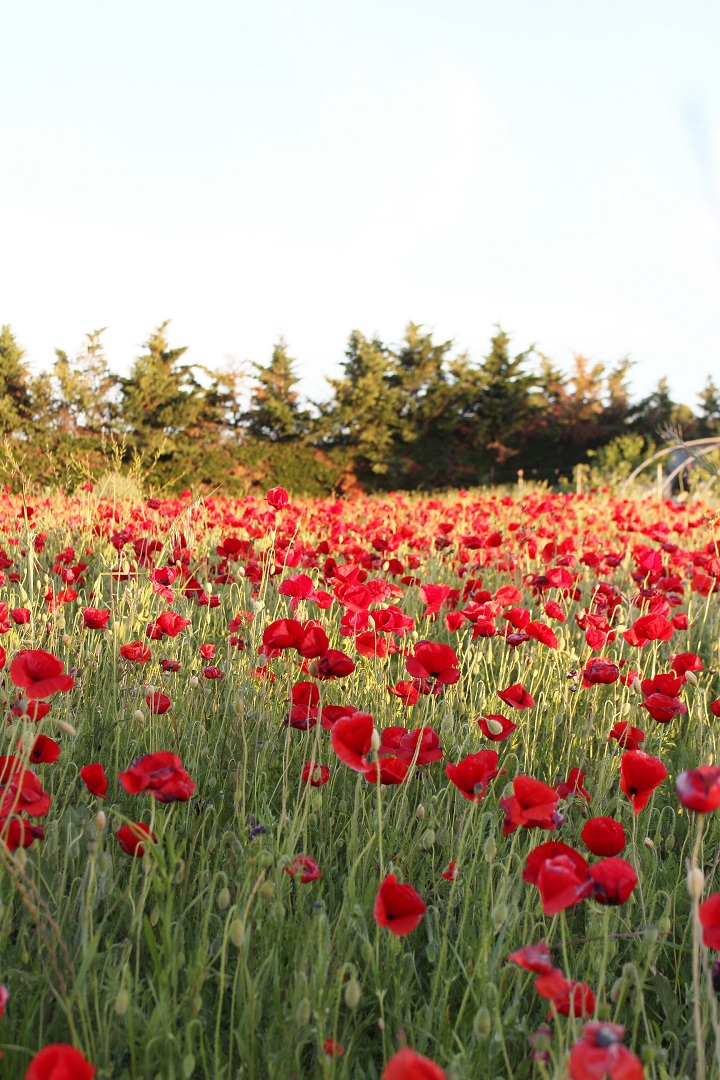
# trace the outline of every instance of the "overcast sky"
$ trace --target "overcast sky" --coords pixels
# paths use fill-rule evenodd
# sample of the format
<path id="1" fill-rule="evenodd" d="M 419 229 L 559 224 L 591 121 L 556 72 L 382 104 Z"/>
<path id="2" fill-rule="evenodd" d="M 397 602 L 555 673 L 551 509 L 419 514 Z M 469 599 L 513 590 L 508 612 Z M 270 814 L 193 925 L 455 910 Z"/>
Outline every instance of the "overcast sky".
<path id="1" fill-rule="evenodd" d="M 720 8 L 716 0 L 390 0 L 162 0 L 27 0 L 0 5 L 0 323 L 9 322 L 38 368 L 51 365 L 54 347 L 76 350 L 86 332 L 107 325 L 106 349 L 113 369 L 124 372 L 153 326 L 170 317 L 172 343 L 191 346 L 190 358 L 219 366 L 228 356 L 265 362 L 278 335 L 285 335 L 311 397 L 325 396 L 324 374 L 335 374 L 352 328 L 397 343 L 410 319 L 480 357 L 498 321 L 519 351 L 534 342 L 564 368 L 576 351 L 608 363 L 631 356 L 635 394 L 645 394 L 666 374 L 677 397 L 692 405 L 708 373 L 720 380 Z"/>

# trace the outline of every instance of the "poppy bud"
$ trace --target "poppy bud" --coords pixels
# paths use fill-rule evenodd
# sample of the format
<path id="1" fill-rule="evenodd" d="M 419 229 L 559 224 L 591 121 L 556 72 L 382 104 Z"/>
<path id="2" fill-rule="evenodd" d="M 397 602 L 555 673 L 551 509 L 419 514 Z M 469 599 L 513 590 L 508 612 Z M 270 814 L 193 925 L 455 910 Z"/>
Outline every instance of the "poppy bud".
<path id="1" fill-rule="evenodd" d="M 345 1003 L 348 1008 L 353 1011 L 358 1007 L 362 996 L 362 989 L 360 984 L 357 979 L 353 978 L 345 986 L 344 997 Z"/>
<path id="2" fill-rule="evenodd" d="M 617 1004 L 623 993 L 625 982 L 624 978 L 621 976 L 615 980 L 610 992 L 610 999 L 613 1004 Z"/>
<path id="3" fill-rule="evenodd" d="M 237 917 L 231 922 L 229 929 L 229 936 L 232 943 L 238 949 L 242 947 L 245 935 L 245 927 L 243 921 Z"/>
<path id="4" fill-rule="evenodd" d="M 493 927 L 496 933 L 499 933 L 507 918 L 508 914 L 508 909 L 506 905 L 500 902 L 493 910 L 491 916 Z"/>
<path id="5" fill-rule="evenodd" d="M 269 868 L 273 866 L 274 860 L 271 852 L 267 851 L 263 851 L 260 856 L 259 860 L 261 867 L 265 868 Z"/>
<path id="6" fill-rule="evenodd" d="M 632 707 L 629 701 L 625 701 L 620 711 L 621 715 L 624 716 L 628 715 L 631 711 Z"/>
<path id="7" fill-rule="evenodd" d="M 421 839 L 421 845 L 425 851 L 433 850 L 432 849 L 435 843 L 436 837 L 435 831 L 431 829 L 426 830 Z"/>
<path id="8" fill-rule="evenodd" d="M 655 850 L 655 845 L 653 841 L 650 837 L 645 837 L 643 843 L 646 848 L 651 851 Z"/>
<path id="9" fill-rule="evenodd" d="M 130 1000 L 129 992 L 125 988 L 121 988 L 118 992 L 115 1000 L 114 1009 L 115 1013 L 120 1017 L 125 1015 L 129 1006 Z"/>
<path id="10" fill-rule="evenodd" d="M 633 681 L 631 685 L 633 690 L 637 694 L 641 694 L 642 692 L 641 680 L 637 676 Z"/>
<path id="11" fill-rule="evenodd" d="M 296 1007 L 295 1016 L 295 1021 L 299 1028 L 306 1028 L 310 1021 L 312 1013 L 310 1002 L 307 997 L 303 997 Z"/>
<path id="12" fill-rule="evenodd" d="M 159 921 L 160 917 L 160 911 L 159 906 L 155 905 L 150 915 L 149 919 L 150 923 L 153 928 L 156 926 Z"/>
<path id="13" fill-rule="evenodd" d="M 23 848 L 19 848 L 15 853 L 15 859 L 20 866 L 24 870 L 27 859 L 27 851 Z"/>
<path id="14" fill-rule="evenodd" d="M 184 1056 L 182 1064 L 183 1076 L 186 1080 L 190 1080 L 195 1069 L 195 1056 L 191 1053 L 189 1053 Z"/>
<path id="15" fill-rule="evenodd" d="M 491 718 L 487 720 L 487 725 L 488 729 L 492 734 L 497 735 L 501 734 L 503 731 L 503 725 L 498 721 Z"/>
<path id="16" fill-rule="evenodd" d="M 280 922 L 284 920 L 286 912 L 285 908 L 281 901 L 277 900 L 273 905 L 270 912 L 271 918 L 276 922 Z"/>
<path id="17" fill-rule="evenodd" d="M 425 816 L 425 809 L 423 805 L 419 804 L 416 809 L 416 816 L 419 820 L 423 820 Z"/>
<path id="18" fill-rule="evenodd" d="M 267 881 L 260 887 L 259 892 L 260 897 L 264 900 L 270 900 L 274 896 L 275 888 L 274 882 L 270 881 Z"/>
<path id="19" fill-rule="evenodd" d="M 96 815 L 95 819 L 96 825 L 98 832 L 102 832 L 106 825 L 107 820 L 104 811 L 99 810 Z"/>
<path id="20" fill-rule="evenodd" d="M 317 813 L 321 811 L 323 802 L 321 792 L 315 792 L 312 797 L 311 802 L 312 809 Z"/>
<path id="21" fill-rule="evenodd" d="M 473 1032 L 478 1042 L 483 1042 L 490 1036 L 492 1029 L 492 1019 L 489 1011 L 486 1006 L 481 1006 L 476 1013 L 473 1023 Z"/>
<path id="22" fill-rule="evenodd" d="M 133 717 L 136 721 L 141 722 L 145 719 L 144 713 L 140 710 L 134 710 Z"/>
<path id="23" fill-rule="evenodd" d="M 71 737 L 76 737 L 77 733 L 76 729 L 72 725 L 65 721 L 61 720 L 56 721 L 58 727 L 62 733 L 67 735 Z"/>
<path id="24" fill-rule="evenodd" d="M 489 837 L 485 842 L 483 852 L 485 860 L 489 863 L 493 862 L 497 853 L 497 845 L 494 837 Z"/>
<path id="25" fill-rule="evenodd" d="M 656 927 L 650 926 L 645 929 L 644 934 L 644 939 L 649 945 L 653 945 L 657 943 L 659 936 L 659 932 Z"/>
<path id="26" fill-rule="evenodd" d="M 692 900 L 700 900 L 705 886 L 705 877 L 703 871 L 698 867 L 692 867 L 688 870 L 687 879 L 687 890 Z"/>
<path id="27" fill-rule="evenodd" d="M 64 634 L 63 637 L 63 644 L 66 648 L 70 646 L 72 642 L 72 638 L 68 634 Z"/>
<path id="28" fill-rule="evenodd" d="M 194 688 L 198 686 L 199 680 L 197 676 L 191 676 L 189 680 L 188 679 L 189 686 Z"/>
<path id="29" fill-rule="evenodd" d="M 665 934 L 669 933 L 672 928 L 672 922 L 668 916 L 662 916 L 658 921 L 658 929 L 661 933 Z"/>
<path id="30" fill-rule="evenodd" d="M 230 903 L 230 892 L 227 887 L 223 887 L 219 892 L 216 899 L 216 904 L 219 910 L 226 910 Z"/>
<path id="31" fill-rule="evenodd" d="M 698 680 L 696 675 L 693 671 L 687 670 L 684 674 L 687 682 L 693 685 L 698 686 Z"/>
<path id="32" fill-rule="evenodd" d="M 382 1017 L 378 1019 L 377 1024 L 378 1029 L 382 1032 L 385 1028 L 385 1022 L 383 1018 Z"/>
<path id="33" fill-rule="evenodd" d="M 362 958 L 366 964 L 370 963 L 374 956 L 373 946 L 368 941 L 364 941 L 361 947 L 361 954 Z"/>
<path id="34" fill-rule="evenodd" d="M 667 851 L 673 851 L 676 845 L 675 837 L 674 834 L 670 834 L 665 840 L 664 845 Z"/>
<path id="35" fill-rule="evenodd" d="M 370 744 L 371 750 L 377 753 L 380 747 L 381 743 L 381 738 L 380 734 L 377 729 L 373 728 Z"/>

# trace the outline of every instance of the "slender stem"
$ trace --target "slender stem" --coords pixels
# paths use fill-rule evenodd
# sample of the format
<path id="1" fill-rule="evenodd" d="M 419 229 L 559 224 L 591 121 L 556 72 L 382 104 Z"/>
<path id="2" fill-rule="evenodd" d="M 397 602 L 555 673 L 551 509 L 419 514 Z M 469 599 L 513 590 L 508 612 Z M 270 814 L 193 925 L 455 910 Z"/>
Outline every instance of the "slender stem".
<path id="1" fill-rule="evenodd" d="M 702 930 L 699 913 L 700 896 L 695 885 L 696 871 L 700 870 L 698 863 L 705 816 L 702 812 L 698 817 L 698 827 L 691 858 L 691 877 L 693 881 L 692 900 L 693 924 L 693 947 L 692 964 L 694 995 L 694 1019 L 696 1046 L 696 1074 L 697 1080 L 705 1080 L 705 1052 L 703 1034 L 701 992 L 700 961 L 700 954 Z"/>

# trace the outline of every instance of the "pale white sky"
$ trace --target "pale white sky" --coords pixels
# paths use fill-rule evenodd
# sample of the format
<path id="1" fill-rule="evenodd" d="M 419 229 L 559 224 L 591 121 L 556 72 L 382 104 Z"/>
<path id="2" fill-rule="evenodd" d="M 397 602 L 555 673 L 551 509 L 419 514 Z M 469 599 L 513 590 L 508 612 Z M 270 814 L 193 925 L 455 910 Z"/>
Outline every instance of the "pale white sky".
<path id="1" fill-rule="evenodd" d="M 87 331 L 107 325 L 106 345 L 112 368 L 124 372 L 152 327 L 171 317 L 171 342 L 191 346 L 190 358 L 213 365 L 228 357 L 266 361 L 279 334 L 285 334 L 311 397 L 322 397 L 354 327 L 396 343 L 409 319 L 423 323 L 477 357 L 485 352 L 496 321 L 511 334 L 517 351 L 534 342 L 564 368 L 575 350 L 610 363 L 627 354 L 637 362 L 632 381 L 637 394 L 647 393 L 665 373 L 677 397 L 692 405 L 707 373 L 720 377 L 720 4 L 713 0 L 275 0 L 127 0 L 119 5 L 87 0 L 30 0 L 0 8 L 0 322 L 9 322 L 39 368 L 52 364 L 54 346 L 74 351 Z"/>

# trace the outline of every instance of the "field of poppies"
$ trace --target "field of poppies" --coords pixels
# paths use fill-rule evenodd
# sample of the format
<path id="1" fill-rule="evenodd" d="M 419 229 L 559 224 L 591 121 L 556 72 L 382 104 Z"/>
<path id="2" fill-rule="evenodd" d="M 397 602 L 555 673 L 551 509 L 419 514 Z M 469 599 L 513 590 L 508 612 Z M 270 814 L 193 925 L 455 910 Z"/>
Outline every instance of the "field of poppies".
<path id="1" fill-rule="evenodd" d="M 406 1080 L 553 1077 L 581 1080 L 719 1076 L 720 1026 L 715 994 L 720 988 L 720 639 L 720 518 L 712 505 L 624 501 L 604 491 L 582 496 L 463 491 L 437 500 L 390 496 L 352 501 L 297 502 L 275 488 L 264 498 L 109 501 L 87 487 L 74 496 L 27 499 L 6 490 L 0 497 L 0 661 L 5 719 L 0 774 L 0 1075 L 7 1080 L 313 1078 Z"/>

